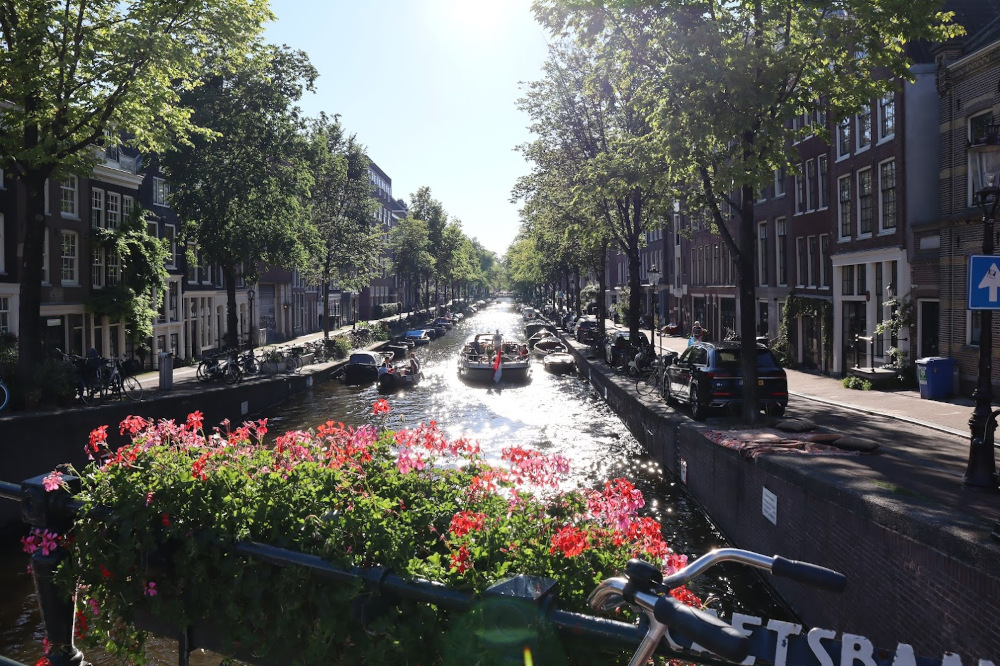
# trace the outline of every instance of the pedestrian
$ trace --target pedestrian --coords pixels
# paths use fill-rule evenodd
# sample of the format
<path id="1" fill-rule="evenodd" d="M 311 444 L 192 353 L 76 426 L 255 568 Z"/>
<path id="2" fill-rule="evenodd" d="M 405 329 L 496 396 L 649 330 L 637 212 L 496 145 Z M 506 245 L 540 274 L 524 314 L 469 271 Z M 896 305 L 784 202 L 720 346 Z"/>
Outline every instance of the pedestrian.
<path id="1" fill-rule="evenodd" d="M 496 332 L 493 338 L 493 344 L 495 350 L 501 350 L 502 348 L 503 337 L 498 328 Z"/>
<path id="2" fill-rule="evenodd" d="M 689 341 L 689 346 L 695 342 L 701 342 L 705 331 L 698 320 L 696 320 L 693 326 L 691 331 L 691 335 Z"/>

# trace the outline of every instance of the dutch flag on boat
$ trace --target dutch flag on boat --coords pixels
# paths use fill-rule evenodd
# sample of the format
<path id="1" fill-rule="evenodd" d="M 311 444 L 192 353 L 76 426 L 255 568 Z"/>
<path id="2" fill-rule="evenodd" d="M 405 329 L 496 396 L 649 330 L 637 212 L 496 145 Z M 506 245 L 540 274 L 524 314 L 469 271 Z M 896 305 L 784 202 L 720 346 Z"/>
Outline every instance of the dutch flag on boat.
<path id="1" fill-rule="evenodd" d="M 494 364 L 494 376 L 493 378 L 495 383 L 499 383 L 501 381 L 502 369 L 502 350 L 498 348 Z"/>

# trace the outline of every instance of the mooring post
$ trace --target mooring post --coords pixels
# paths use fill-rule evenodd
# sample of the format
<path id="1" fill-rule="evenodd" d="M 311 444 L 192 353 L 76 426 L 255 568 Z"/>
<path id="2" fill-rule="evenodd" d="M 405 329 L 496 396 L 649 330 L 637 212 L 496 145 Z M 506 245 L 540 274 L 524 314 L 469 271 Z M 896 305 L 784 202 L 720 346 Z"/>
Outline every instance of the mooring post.
<path id="1" fill-rule="evenodd" d="M 68 551 L 60 544 L 46 554 L 40 546 L 33 552 L 30 563 L 35 589 L 48 643 L 47 657 L 51 666 L 90 666 L 83 654 L 74 644 L 75 604 L 75 592 L 67 592 L 56 585 L 55 576 L 60 564 L 68 555 Z M 74 514 L 70 507 L 72 496 L 80 491 L 80 479 L 74 476 L 62 475 L 60 488 L 50 491 L 46 490 L 44 484 L 45 474 L 21 482 L 21 508 L 23 521 L 38 530 L 51 532 L 63 536 L 73 524 Z"/>

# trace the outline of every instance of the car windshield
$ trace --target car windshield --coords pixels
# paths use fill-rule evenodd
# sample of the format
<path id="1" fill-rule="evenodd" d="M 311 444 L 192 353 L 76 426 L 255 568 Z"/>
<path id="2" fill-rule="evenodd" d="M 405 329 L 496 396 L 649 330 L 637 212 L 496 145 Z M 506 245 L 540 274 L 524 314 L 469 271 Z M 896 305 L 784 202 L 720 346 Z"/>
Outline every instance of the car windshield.
<path id="1" fill-rule="evenodd" d="M 365 354 L 351 354 L 349 362 L 353 364 L 375 364 L 375 359 L 371 355 Z"/>
<path id="2" fill-rule="evenodd" d="M 720 349 L 716 351 L 716 363 L 720 367 L 739 369 L 741 354 L 739 349 Z M 765 349 L 757 349 L 757 367 L 764 369 L 773 369 L 779 367 L 776 361 L 770 351 Z"/>

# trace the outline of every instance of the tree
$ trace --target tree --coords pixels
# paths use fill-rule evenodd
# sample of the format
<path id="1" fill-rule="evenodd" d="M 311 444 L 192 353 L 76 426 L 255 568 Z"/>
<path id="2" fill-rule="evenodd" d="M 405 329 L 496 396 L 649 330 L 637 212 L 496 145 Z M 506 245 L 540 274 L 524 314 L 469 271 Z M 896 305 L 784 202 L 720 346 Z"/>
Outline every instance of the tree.
<path id="1" fill-rule="evenodd" d="M 377 206 L 368 177 L 369 160 L 354 135 L 345 138 L 343 130 L 336 116 L 332 121 L 323 114 L 311 126 L 310 170 L 315 180 L 309 196 L 309 216 L 314 241 L 309 244 L 307 279 L 322 286 L 324 315 L 323 320 L 324 337 L 328 337 L 330 328 L 329 295 L 331 284 L 359 290 L 368 285 L 377 273 L 384 243 L 381 230 L 372 224 L 372 214 Z"/>
<path id="2" fill-rule="evenodd" d="M 571 34 L 631 71 L 640 72 L 647 83 L 643 88 L 652 128 L 648 155 L 658 163 L 670 165 L 678 182 L 687 185 L 687 201 L 693 209 L 707 208 L 737 267 L 744 385 L 743 421 L 752 425 L 759 420 L 755 340 L 755 230 L 754 203 L 758 191 L 772 178 L 775 168 L 793 170 L 797 160 L 793 143 L 807 132 L 828 133 L 823 126 L 803 128 L 791 121 L 799 114 L 828 114 L 835 121 L 857 111 L 910 77 L 906 46 L 915 39 L 944 40 L 958 31 L 943 24 L 948 17 L 938 13 L 938 0 L 846 0 L 836 3 L 801 3 L 794 0 L 758 0 L 740 3 L 722 3 L 691 0 L 613 0 L 536 0 L 533 5 L 536 16 L 555 34 Z M 724 202 L 737 211 L 731 220 L 722 216 Z"/>
<path id="3" fill-rule="evenodd" d="M 256 282 L 260 262 L 289 266 L 304 266 L 303 238 L 307 235 L 306 218 L 303 201 L 311 181 L 306 164 L 306 143 L 299 111 L 293 104 L 305 89 L 311 89 L 316 73 L 303 52 L 262 44 L 246 59 L 222 62 L 202 85 L 184 93 L 183 101 L 194 109 L 193 120 L 213 133 L 178 143 L 162 155 L 162 166 L 171 181 L 170 203 L 185 225 L 185 240 L 196 241 L 203 260 L 222 269 L 227 291 L 227 337 L 229 344 L 237 344 L 236 279 Z"/>
<path id="4" fill-rule="evenodd" d="M 97 159 L 92 146 L 103 143 L 106 130 L 125 138 L 142 151 L 160 151 L 176 137 L 198 131 L 179 95 L 200 76 L 217 53 L 241 54 L 260 31 L 262 23 L 272 17 L 266 0 L 181 2 L 96 0 L 67 0 L 62 3 L 5 1 L 0 6 L 0 166 L 9 177 L 22 185 L 26 194 L 23 243 L 19 266 L 19 380 L 27 386 L 41 357 L 41 321 L 40 316 L 44 227 L 44 186 L 47 179 L 87 173 Z"/>
<path id="5" fill-rule="evenodd" d="M 434 293 L 435 305 L 439 298 L 439 284 L 441 275 L 437 265 L 437 260 L 441 256 L 444 239 L 444 231 L 448 221 L 448 216 L 440 201 L 434 199 L 428 186 L 422 186 L 412 195 L 409 210 L 411 216 L 417 219 L 424 220 L 427 224 L 429 245 L 428 249 L 435 262 L 432 275 L 435 284 Z M 429 283 L 428 288 L 425 292 L 425 300 L 429 295 Z"/>
<path id="6" fill-rule="evenodd" d="M 429 250 L 430 244 L 427 222 L 409 215 L 397 224 L 391 231 L 389 245 L 395 270 L 411 290 L 411 303 L 419 304 L 419 289 L 421 284 L 432 272 L 434 262 Z"/>

